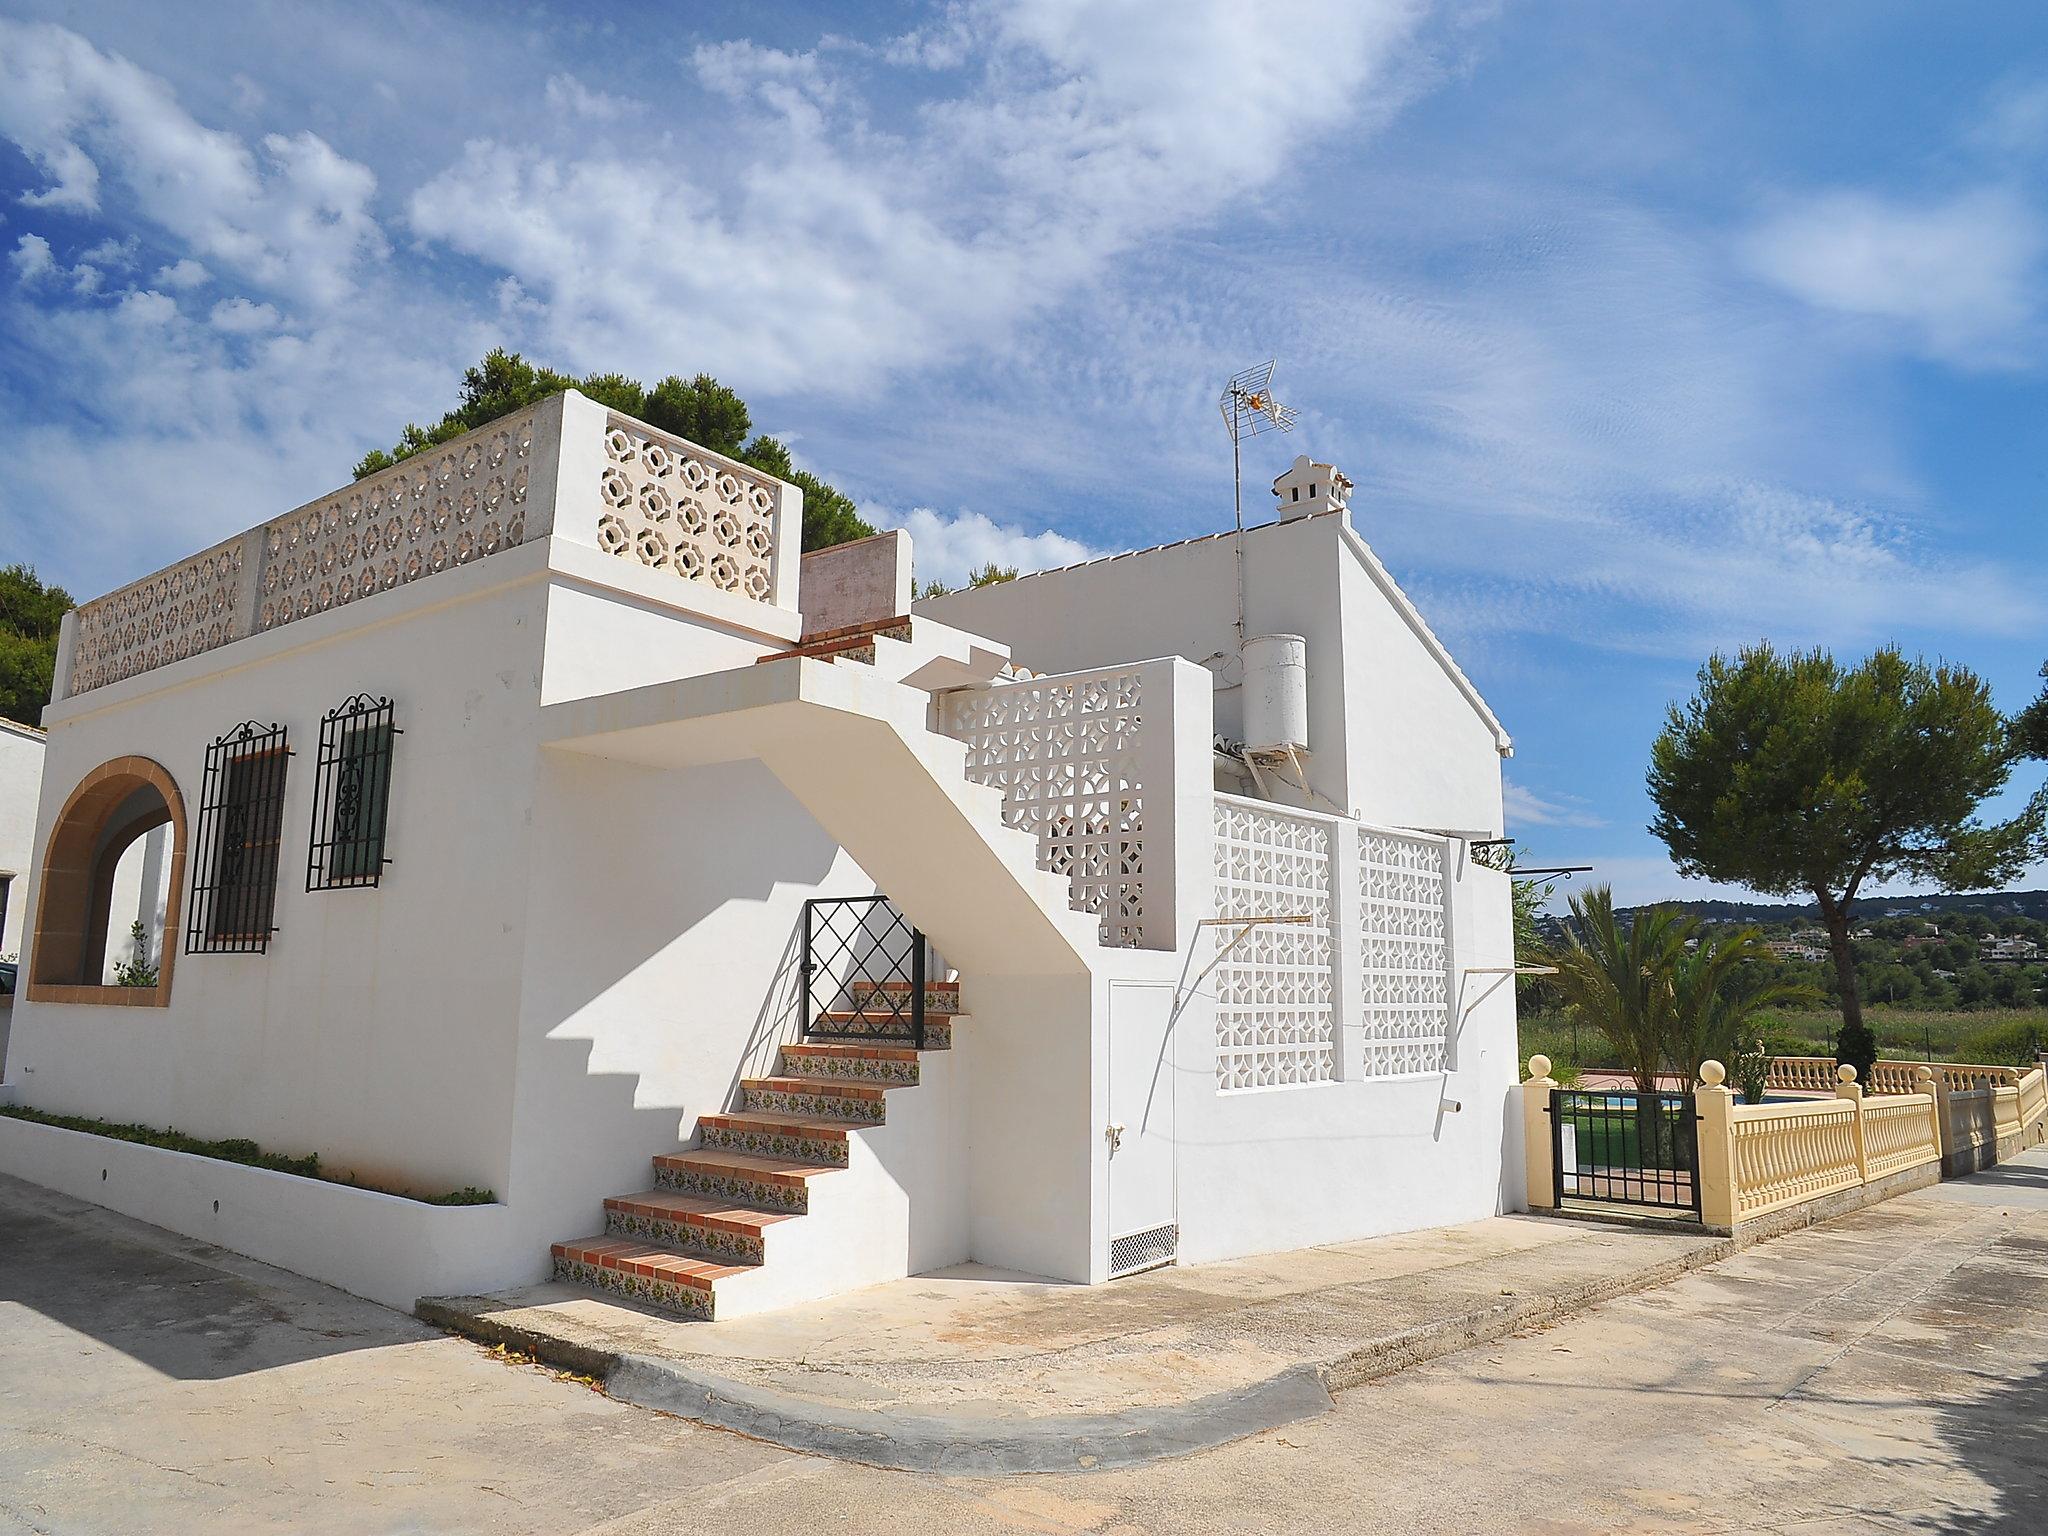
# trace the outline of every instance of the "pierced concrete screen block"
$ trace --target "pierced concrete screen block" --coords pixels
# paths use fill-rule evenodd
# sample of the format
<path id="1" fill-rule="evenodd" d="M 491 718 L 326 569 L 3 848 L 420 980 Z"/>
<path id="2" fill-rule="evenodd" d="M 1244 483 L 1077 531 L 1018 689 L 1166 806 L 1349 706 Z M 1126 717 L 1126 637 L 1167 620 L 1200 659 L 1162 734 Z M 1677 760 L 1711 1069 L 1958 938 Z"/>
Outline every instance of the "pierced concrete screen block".
<path id="1" fill-rule="evenodd" d="M 1103 944 L 1132 947 L 1145 942 L 1144 836 L 1146 787 L 1140 775 L 1138 754 L 1143 723 L 1143 686 L 1137 672 L 1118 672 L 1071 679 L 1045 680 L 949 694 L 942 703 L 942 730 L 967 744 L 966 777 L 1003 790 L 1005 824 L 1031 833 L 1037 839 L 1039 867 L 1068 878 L 1071 907 L 1100 916 Z"/>
<path id="2" fill-rule="evenodd" d="M 256 629 L 265 631 L 485 556 L 523 542 L 535 413 L 529 409 L 439 449 L 424 451 L 316 504 L 271 522 L 264 530 L 264 563 Z"/>
<path id="3" fill-rule="evenodd" d="M 78 609 L 70 684 L 70 696 L 215 648 L 234 638 L 244 571 L 244 544 L 239 537 Z"/>
<path id="4" fill-rule="evenodd" d="M 658 433 L 631 419 L 613 414 L 609 419 L 600 489 L 603 506 L 596 542 L 607 553 L 763 603 L 772 599 L 776 540 L 776 497 L 770 481 L 678 438 Z"/>
<path id="5" fill-rule="evenodd" d="M 1216 927 L 1218 949 L 1229 952 L 1216 969 L 1219 1086 L 1225 1090 L 1259 1089 L 1329 1081 L 1336 1077 L 1336 1040 L 1333 995 L 1332 870 L 1329 822 L 1218 798 L 1215 809 L 1216 913 L 1221 919 L 1308 915 L 1307 924 L 1256 926 L 1239 942 L 1240 928 Z"/>
<path id="6" fill-rule="evenodd" d="M 1445 845 L 1440 841 L 1359 828 L 1359 886 L 1363 967 L 1363 1075 L 1370 1077 L 1440 1072 L 1447 1066 L 1450 1003 Z"/>

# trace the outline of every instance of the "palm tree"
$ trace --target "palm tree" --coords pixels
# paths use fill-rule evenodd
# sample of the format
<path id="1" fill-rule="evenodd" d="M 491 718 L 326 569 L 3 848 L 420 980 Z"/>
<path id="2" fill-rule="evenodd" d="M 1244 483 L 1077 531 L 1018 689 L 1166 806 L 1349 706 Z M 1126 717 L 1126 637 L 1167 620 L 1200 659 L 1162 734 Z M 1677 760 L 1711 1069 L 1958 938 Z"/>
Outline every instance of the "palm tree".
<path id="1" fill-rule="evenodd" d="M 1605 1036 L 1642 1091 L 1656 1092 L 1658 1075 L 1672 1055 L 1678 1026 L 1676 975 L 1687 959 L 1685 945 L 1698 921 L 1662 906 L 1637 913 L 1625 930 L 1616 920 L 1610 887 L 1601 886 L 1571 897 L 1567 946 L 1547 957 L 1558 973 L 1553 981 L 1571 1009 Z"/>
<path id="2" fill-rule="evenodd" d="M 1671 1065 L 1688 1095 L 1696 1088 L 1699 1065 L 1710 1057 L 1732 1064 L 1752 1033 L 1746 1026 L 1760 1009 L 1783 1004 L 1813 1001 L 1818 995 L 1811 987 L 1778 974 L 1767 963 L 1771 954 L 1758 927 L 1706 934 L 1692 951 L 1683 953 L 1671 979 L 1674 995 L 1673 1034 L 1669 1045 Z"/>

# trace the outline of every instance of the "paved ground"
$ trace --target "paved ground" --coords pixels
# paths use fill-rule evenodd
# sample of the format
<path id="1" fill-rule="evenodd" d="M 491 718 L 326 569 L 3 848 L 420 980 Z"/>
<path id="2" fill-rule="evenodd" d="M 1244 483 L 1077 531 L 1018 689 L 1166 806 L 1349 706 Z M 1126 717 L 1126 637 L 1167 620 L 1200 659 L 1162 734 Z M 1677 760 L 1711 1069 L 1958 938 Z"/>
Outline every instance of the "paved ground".
<path id="1" fill-rule="evenodd" d="M 1718 1265 L 1561 1323 L 1341 1392 L 1331 1413 L 1181 1460 L 1094 1474 L 995 1479 L 884 1472 L 791 1453 L 618 1403 L 362 1302 L 11 1182 L 0 1181 L 0 1532 L 608 1532 L 1089 1532 L 2040 1531 L 2048 1528 L 2048 1155 L 2037 1151 L 2014 1163 L 1770 1242 Z"/>
<path id="2" fill-rule="evenodd" d="M 1131 1464 L 1203 1448 L 1328 1411 L 1329 1391 L 1673 1277 L 1733 1251 L 1726 1238 L 1508 1216 L 1412 1234 L 1224 1263 L 1159 1270 L 1104 1287 L 1073 1287 L 972 1267 L 881 1285 L 844 1297 L 705 1327 L 563 1285 L 422 1304 L 429 1319 L 605 1375 L 615 1396 L 680 1411 L 796 1449 L 818 1450 L 906 1470 L 1053 1471 Z"/>

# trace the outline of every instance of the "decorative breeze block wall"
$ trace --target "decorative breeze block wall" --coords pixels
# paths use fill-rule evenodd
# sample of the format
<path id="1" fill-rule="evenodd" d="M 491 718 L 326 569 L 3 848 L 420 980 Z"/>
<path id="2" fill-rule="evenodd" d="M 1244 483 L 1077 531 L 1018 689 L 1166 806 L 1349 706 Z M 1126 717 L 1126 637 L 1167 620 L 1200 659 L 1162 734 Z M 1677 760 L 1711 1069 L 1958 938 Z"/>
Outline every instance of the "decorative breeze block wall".
<path id="1" fill-rule="evenodd" d="M 771 479 L 615 413 L 609 418 L 600 488 L 603 507 L 596 532 L 599 549 L 763 603 L 772 600 L 778 499 Z"/>
<path id="2" fill-rule="evenodd" d="M 1103 944 L 1132 947 L 1145 943 L 1145 815 L 1147 788 L 1140 773 L 1138 752 L 1144 724 L 1143 683 L 1135 670 L 1011 684 L 946 695 L 940 706 L 941 730 L 967 744 L 967 778 L 1003 790 L 1005 823 L 1037 838 L 1039 867 L 1067 877 L 1072 908 L 1100 916 Z"/>
<path id="3" fill-rule="evenodd" d="M 1292 814 L 1278 807 L 1257 807 L 1218 796 L 1215 803 L 1215 914 L 1222 919 L 1308 915 L 1306 925 L 1261 924 L 1232 946 L 1244 930 L 1225 925 L 1215 929 L 1217 952 L 1230 951 L 1215 970 L 1218 1083 L 1222 1090 L 1260 1089 L 1331 1081 L 1337 1076 L 1331 841 L 1332 824 L 1326 819 Z"/>
<path id="4" fill-rule="evenodd" d="M 68 692 L 70 696 L 212 649 L 238 637 L 237 627 L 245 565 L 244 537 L 236 538 L 77 609 Z"/>
<path id="5" fill-rule="evenodd" d="M 257 630 L 268 630 L 479 558 L 523 542 L 536 410 L 532 407 L 438 448 L 422 452 L 316 504 L 266 525 Z"/>
<path id="6" fill-rule="evenodd" d="M 1448 1064 L 1450 992 L 1445 844 L 1439 840 L 1359 828 L 1358 872 L 1364 996 L 1362 1000 L 1363 1052 L 1361 1075 L 1369 1077 L 1441 1072 Z"/>

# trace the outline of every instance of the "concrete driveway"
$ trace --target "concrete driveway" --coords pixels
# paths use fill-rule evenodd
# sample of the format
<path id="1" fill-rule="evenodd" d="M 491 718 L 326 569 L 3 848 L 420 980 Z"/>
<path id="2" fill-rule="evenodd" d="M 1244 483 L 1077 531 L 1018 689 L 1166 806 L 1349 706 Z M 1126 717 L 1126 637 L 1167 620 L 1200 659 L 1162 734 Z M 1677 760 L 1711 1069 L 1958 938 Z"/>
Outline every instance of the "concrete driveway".
<path id="1" fill-rule="evenodd" d="M 998 1480 L 885 1472 L 799 1455 L 633 1407 L 324 1288 L 15 1182 L 0 1179 L 0 1532 L 692 1532 L 944 1531 L 948 1532 L 2043 1531 L 2048 1520 L 2048 1158 L 2041 1153 L 1762 1245 L 1704 1271 L 1531 1334 L 1501 1341 L 1340 1394 L 1332 1413 L 1195 1456 L 1121 1471 Z"/>

